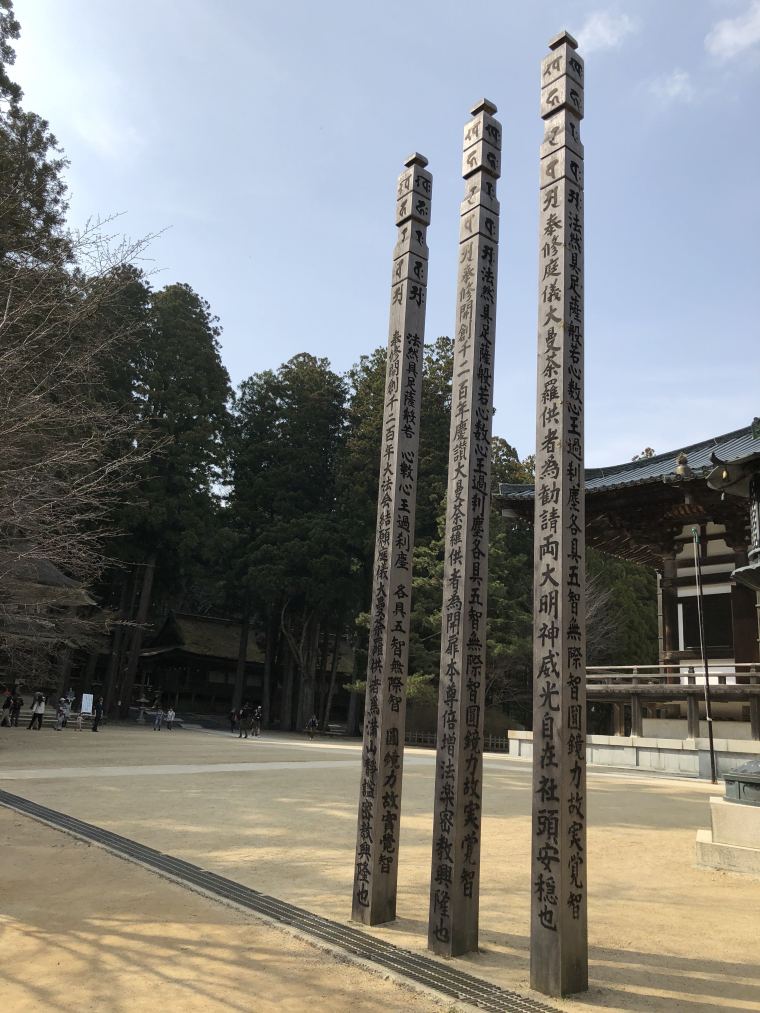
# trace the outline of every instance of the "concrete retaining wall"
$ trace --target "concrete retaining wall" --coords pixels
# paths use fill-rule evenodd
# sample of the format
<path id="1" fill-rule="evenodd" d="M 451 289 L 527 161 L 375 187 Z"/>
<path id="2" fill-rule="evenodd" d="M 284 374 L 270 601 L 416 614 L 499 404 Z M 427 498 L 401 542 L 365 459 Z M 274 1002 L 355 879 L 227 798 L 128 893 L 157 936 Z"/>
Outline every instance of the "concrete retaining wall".
<path id="1" fill-rule="evenodd" d="M 668 718 L 645 718 L 643 720 L 643 732 L 646 737 L 661 739 L 686 739 L 688 734 L 688 727 L 686 719 Z M 751 724 L 746 721 L 727 721 L 713 720 L 713 733 L 715 737 L 737 740 L 751 740 Z M 700 722 L 700 733 L 703 737 L 707 738 L 707 723 L 703 718 Z"/>
<path id="2" fill-rule="evenodd" d="M 710 779 L 709 743 L 706 738 L 680 740 L 674 739 L 593 735 L 587 738 L 587 763 L 662 772 Z M 729 740 L 716 737 L 714 742 L 719 776 L 749 760 L 760 757 L 760 741 Z M 512 756 L 532 758 L 532 731 L 510 731 L 509 736 L 509 752 Z"/>

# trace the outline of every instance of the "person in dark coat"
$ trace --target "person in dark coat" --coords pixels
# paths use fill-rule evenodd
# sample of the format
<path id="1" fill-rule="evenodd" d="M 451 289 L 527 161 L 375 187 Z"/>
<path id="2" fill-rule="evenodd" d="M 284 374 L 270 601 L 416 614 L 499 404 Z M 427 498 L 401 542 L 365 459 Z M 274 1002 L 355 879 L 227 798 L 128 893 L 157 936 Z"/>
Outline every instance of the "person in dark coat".
<path id="1" fill-rule="evenodd" d="M 246 701 L 241 709 L 238 716 L 239 726 L 239 738 L 244 736 L 247 740 L 250 726 L 251 716 L 251 711 L 248 703 Z"/>
<path id="2" fill-rule="evenodd" d="M 11 727 L 11 714 L 13 699 L 13 694 L 10 690 L 6 690 L 5 693 L 2 705 L 2 720 L 0 721 L 0 725 Z"/>
<path id="3" fill-rule="evenodd" d="M 92 731 L 97 732 L 99 724 L 102 719 L 104 711 L 104 699 L 101 695 L 94 704 L 94 718 L 92 724 Z"/>
<path id="4" fill-rule="evenodd" d="M 16 693 L 13 698 L 11 709 L 11 726 L 18 727 L 19 718 L 20 712 L 23 706 L 23 698 Z"/>

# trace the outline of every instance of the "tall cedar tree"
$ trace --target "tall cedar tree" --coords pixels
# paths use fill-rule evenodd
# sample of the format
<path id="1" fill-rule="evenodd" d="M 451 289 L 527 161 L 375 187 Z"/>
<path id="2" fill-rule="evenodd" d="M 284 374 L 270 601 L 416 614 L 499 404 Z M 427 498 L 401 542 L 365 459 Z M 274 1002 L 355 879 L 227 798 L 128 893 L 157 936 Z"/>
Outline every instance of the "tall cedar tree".
<path id="1" fill-rule="evenodd" d="M 210 569 L 219 517 L 221 484 L 225 475 L 231 391 L 228 374 L 221 361 L 218 323 L 207 302 L 185 284 L 173 284 L 152 295 L 148 336 L 141 344 L 136 362 L 133 392 L 136 412 L 149 440 L 164 442 L 164 449 L 145 467 L 137 489 L 138 497 L 133 509 L 125 512 L 124 523 L 138 556 L 133 561 L 141 566 L 141 586 L 136 619 L 138 624 L 131 637 L 127 666 L 119 687 L 123 713 L 129 708 L 145 627 L 154 598 L 181 600 L 195 580 L 202 580 Z"/>
<path id="2" fill-rule="evenodd" d="M 236 404 L 236 434 L 233 449 L 233 487 L 230 504 L 230 520 L 240 545 L 239 560 L 247 595 L 254 605 L 268 638 L 277 637 L 283 645 L 284 662 L 280 700 L 280 727 L 303 726 L 315 707 L 315 676 L 320 634 L 336 626 L 350 596 L 352 580 L 346 533 L 337 503 L 337 465 L 344 437 L 346 388 L 342 378 L 330 370 L 327 360 L 301 353 L 280 367 L 277 373 L 268 372 L 251 377 L 242 386 Z"/>

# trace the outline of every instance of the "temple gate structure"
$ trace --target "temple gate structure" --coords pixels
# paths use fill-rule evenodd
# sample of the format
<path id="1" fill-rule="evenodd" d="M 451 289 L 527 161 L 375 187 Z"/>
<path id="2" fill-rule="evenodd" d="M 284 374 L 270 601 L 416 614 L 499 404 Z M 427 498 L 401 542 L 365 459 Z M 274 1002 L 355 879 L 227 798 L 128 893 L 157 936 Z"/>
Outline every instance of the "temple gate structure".
<path id="1" fill-rule="evenodd" d="M 352 919 L 371 925 L 395 919 L 403 764 L 416 496 L 428 252 L 425 236 L 430 219 L 432 176 L 425 168 L 428 160 L 416 153 L 406 159 L 404 172 L 398 177 L 396 207 L 397 241 L 393 254 L 384 411 L 364 723 L 361 777 L 352 906 Z"/>
<path id="2" fill-rule="evenodd" d="M 696 739 L 705 733 L 701 665 L 691 528 L 700 530 L 706 642 L 712 684 L 713 710 L 719 737 L 731 738 L 731 728 L 741 723 L 753 739 L 760 740 L 760 608 L 756 589 L 733 579 L 733 572 L 746 566 L 751 543 L 747 500 L 707 485 L 717 458 L 733 471 L 736 461 L 760 471 L 760 419 L 743 428 L 647 458 L 586 470 L 586 544 L 611 555 L 652 568 L 658 574 L 659 662 L 656 666 L 629 666 L 595 676 L 587 685 L 588 701 L 610 705 L 611 734 Z M 500 505 L 513 517 L 533 521 L 534 487 L 502 484 L 499 490 Z"/>

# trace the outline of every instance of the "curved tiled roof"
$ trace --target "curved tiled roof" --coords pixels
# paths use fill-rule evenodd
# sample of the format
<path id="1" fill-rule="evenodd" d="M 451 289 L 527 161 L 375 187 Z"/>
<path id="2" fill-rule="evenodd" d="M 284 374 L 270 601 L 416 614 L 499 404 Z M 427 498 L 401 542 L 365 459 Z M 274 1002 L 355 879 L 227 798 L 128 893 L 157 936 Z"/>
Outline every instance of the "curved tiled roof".
<path id="1" fill-rule="evenodd" d="M 593 492 L 666 481 L 675 474 L 678 456 L 683 452 L 687 457 L 689 466 L 696 477 L 705 477 L 712 468 L 710 457 L 714 453 L 723 461 L 738 461 L 760 454 L 760 425 L 756 419 L 753 424 L 742 429 L 648 458 L 603 468 L 585 469 L 586 492 Z M 533 498 L 533 486 L 508 484 L 503 484 L 499 486 L 500 497 L 509 500 L 527 500 Z"/>

